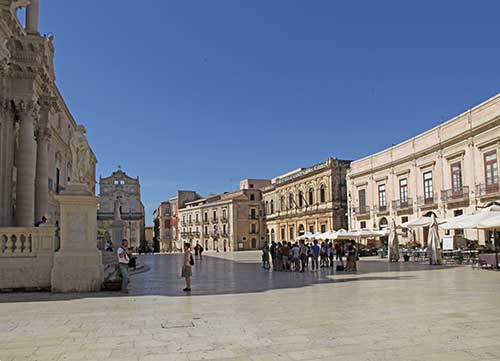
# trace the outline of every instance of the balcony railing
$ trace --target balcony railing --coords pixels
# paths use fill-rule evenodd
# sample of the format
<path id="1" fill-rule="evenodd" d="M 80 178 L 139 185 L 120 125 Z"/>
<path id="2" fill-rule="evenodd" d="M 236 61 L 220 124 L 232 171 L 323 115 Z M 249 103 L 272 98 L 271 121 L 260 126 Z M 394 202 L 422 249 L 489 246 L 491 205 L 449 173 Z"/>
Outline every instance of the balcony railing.
<path id="1" fill-rule="evenodd" d="M 375 206 L 375 212 L 377 213 L 381 213 L 388 212 L 389 209 L 388 209 L 387 205 L 377 205 L 379 206 Z"/>
<path id="2" fill-rule="evenodd" d="M 366 215 L 368 215 L 370 212 L 370 207 L 368 206 L 364 206 L 360 207 L 354 208 L 354 213 L 359 216 Z"/>
<path id="3" fill-rule="evenodd" d="M 418 197 L 418 205 L 421 207 L 432 207 L 437 205 L 438 201 L 436 194 L 431 195 Z"/>
<path id="4" fill-rule="evenodd" d="M 441 192 L 441 200 L 444 202 L 454 202 L 465 201 L 469 199 L 469 188 L 468 186 L 464 186 L 460 188 L 458 188 L 445 190 Z"/>
<path id="5" fill-rule="evenodd" d="M 249 217 L 249 219 L 255 220 L 259 218 L 258 217 L 256 214 L 250 214 Z"/>
<path id="6" fill-rule="evenodd" d="M 500 193 L 500 183 L 496 182 L 498 183 L 487 184 L 483 183 L 476 186 L 476 195 L 480 197 Z"/>
<path id="7" fill-rule="evenodd" d="M 412 198 L 408 198 L 406 199 L 401 200 L 396 200 L 392 202 L 392 208 L 395 210 L 400 210 L 411 209 L 413 206 L 413 200 Z"/>

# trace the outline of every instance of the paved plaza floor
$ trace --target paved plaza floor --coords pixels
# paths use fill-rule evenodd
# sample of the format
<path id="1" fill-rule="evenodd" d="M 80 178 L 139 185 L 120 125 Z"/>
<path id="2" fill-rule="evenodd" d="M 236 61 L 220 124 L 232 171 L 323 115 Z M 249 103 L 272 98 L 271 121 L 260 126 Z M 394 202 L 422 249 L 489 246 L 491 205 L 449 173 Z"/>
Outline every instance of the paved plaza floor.
<path id="1" fill-rule="evenodd" d="M 412 263 L 391 264 L 379 259 L 361 260 L 357 274 L 334 273 L 331 269 L 302 273 L 269 272 L 260 267 L 257 251 L 231 254 L 211 254 L 196 262 L 193 272 L 193 290 L 189 296 L 182 291 L 184 284 L 180 276 L 181 255 L 147 255 L 138 259 L 150 269 L 133 276 L 129 295 L 107 292 L 96 294 L 72 294 L 28 293 L 0 294 L 0 361 L 23 360 L 73 360 L 168 361 L 223 360 L 227 361 L 310 360 L 500 360 L 500 272 L 472 269 L 468 267 L 434 267 Z"/>

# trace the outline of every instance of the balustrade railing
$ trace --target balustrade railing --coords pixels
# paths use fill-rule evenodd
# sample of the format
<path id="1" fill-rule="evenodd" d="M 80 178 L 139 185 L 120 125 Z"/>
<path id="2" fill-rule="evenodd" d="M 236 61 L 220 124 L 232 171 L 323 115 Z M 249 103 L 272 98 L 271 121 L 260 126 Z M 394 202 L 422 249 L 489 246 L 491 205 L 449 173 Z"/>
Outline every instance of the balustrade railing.
<path id="1" fill-rule="evenodd" d="M 55 252 L 57 246 L 56 227 L 46 226 L 48 227 L 10 227 L 0 228 L 0 257 L 23 256 L 30 256 L 41 250 Z"/>

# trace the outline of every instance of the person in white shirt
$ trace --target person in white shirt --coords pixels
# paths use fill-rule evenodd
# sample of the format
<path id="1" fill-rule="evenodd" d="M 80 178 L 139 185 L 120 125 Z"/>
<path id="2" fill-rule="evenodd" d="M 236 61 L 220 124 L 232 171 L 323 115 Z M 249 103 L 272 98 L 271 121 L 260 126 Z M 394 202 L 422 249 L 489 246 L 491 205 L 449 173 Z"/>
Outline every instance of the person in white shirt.
<path id="1" fill-rule="evenodd" d="M 122 292 L 128 292 L 127 288 L 129 281 L 129 264 L 130 256 L 128 248 L 128 240 L 123 238 L 122 242 L 122 246 L 118 248 L 117 253 L 118 260 L 119 264 L 120 272 L 122 276 L 122 284 L 121 288 Z"/>

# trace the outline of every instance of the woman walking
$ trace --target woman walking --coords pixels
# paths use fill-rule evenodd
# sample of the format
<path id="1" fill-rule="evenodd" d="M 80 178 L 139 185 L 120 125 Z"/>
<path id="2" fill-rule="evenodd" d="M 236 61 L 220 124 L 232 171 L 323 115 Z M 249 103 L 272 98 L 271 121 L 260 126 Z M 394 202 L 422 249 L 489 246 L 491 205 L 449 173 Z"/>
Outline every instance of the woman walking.
<path id="1" fill-rule="evenodd" d="M 184 253 L 182 270 L 182 274 L 181 274 L 185 279 L 186 284 L 186 288 L 183 289 L 183 291 L 188 292 L 192 291 L 191 290 L 191 283 L 192 271 L 191 266 L 195 263 L 192 259 L 191 251 L 190 250 L 190 244 L 186 242 L 185 244 L 184 242 Z"/>

